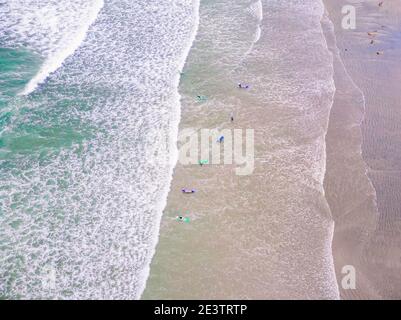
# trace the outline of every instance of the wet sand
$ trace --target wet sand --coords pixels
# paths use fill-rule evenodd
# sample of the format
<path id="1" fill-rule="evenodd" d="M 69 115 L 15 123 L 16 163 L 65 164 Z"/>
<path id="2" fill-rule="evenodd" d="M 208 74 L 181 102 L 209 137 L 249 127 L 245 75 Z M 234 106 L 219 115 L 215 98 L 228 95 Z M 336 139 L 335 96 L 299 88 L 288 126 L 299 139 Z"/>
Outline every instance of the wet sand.
<path id="1" fill-rule="evenodd" d="M 401 20 L 401 4 L 397 1 L 384 1 L 383 6 L 378 6 L 379 1 L 355 1 L 357 16 L 357 30 L 345 30 L 341 28 L 341 7 L 349 2 L 325 0 L 326 6 L 335 29 L 339 54 L 335 60 L 335 80 L 337 89 L 331 114 L 327 142 L 327 172 L 325 180 L 326 195 L 335 223 L 335 229 L 333 243 L 333 254 L 341 295 L 345 299 L 401 299 L 401 203 L 400 199 L 401 181 L 401 160 L 400 156 L 401 142 L 401 114 L 400 110 L 401 92 L 398 87 L 401 80 L 400 40 Z M 356 269 L 356 290 L 343 290 L 341 286 L 341 270 L 344 265 L 353 265 Z M 372 37 L 367 32 L 374 32 Z"/>

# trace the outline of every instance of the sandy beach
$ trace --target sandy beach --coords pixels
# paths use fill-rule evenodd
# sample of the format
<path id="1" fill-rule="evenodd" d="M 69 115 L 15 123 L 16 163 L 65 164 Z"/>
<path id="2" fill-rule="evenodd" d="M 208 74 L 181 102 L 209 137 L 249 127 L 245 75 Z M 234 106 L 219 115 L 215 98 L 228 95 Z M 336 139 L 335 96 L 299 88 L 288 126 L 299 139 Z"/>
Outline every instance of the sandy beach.
<path id="1" fill-rule="evenodd" d="M 338 49 L 335 78 L 337 90 L 332 111 L 327 139 L 327 171 L 325 183 L 326 194 L 335 223 L 335 230 L 333 244 L 333 252 L 338 281 L 342 278 L 341 269 L 344 265 L 354 265 L 357 276 L 356 290 L 341 290 L 341 297 L 345 299 L 399 299 L 401 280 L 400 243 L 401 239 L 400 224 L 400 174 L 401 164 L 399 153 L 401 144 L 399 103 L 401 96 L 397 85 L 400 81 L 401 73 L 399 32 L 401 23 L 401 7 L 399 1 L 384 1 L 381 7 L 378 1 L 356 1 L 357 25 L 355 30 L 345 30 L 341 28 L 341 7 L 349 2 L 343 1 L 325 1 L 330 17 L 334 25 Z M 359 144 L 358 153 L 354 150 Z"/>

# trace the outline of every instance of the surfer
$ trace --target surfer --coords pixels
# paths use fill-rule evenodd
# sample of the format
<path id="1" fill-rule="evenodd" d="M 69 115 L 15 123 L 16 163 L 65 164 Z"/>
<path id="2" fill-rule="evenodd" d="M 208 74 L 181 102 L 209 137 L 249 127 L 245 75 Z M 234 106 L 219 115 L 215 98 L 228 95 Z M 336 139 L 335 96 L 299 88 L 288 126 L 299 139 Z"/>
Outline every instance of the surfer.
<path id="1" fill-rule="evenodd" d="M 178 221 L 189 223 L 190 222 L 190 218 L 189 217 L 177 216 L 176 219 Z"/>
<path id="2" fill-rule="evenodd" d="M 192 189 L 187 189 L 183 188 L 182 191 L 182 192 L 187 194 L 191 194 L 196 192 L 196 190 Z"/>
<path id="3" fill-rule="evenodd" d="M 248 89 L 249 87 L 249 85 L 245 85 L 240 83 L 238 85 L 239 88 L 244 89 Z"/>

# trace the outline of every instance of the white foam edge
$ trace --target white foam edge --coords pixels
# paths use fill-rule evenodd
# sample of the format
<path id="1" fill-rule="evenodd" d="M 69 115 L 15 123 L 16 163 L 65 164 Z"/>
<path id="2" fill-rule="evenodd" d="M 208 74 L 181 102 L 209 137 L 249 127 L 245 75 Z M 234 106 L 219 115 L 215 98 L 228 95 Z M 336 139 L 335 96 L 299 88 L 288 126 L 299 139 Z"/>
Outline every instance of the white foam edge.
<path id="1" fill-rule="evenodd" d="M 200 4 L 200 0 L 193 0 L 194 23 L 193 26 L 188 44 L 182 54 L 182 57 L 178 64 L 178 71 L 174 79 L 174 87 L 176 88 L 175 95 L 175 100 L 177 101 L 176 108 L 176 113 L 172 123 L 171 121 L 170 130 L 169 161 L 169 173 L 170 177 L 169 186 L 164 192 L 161 198 L 162 199 L 156 209 L 158 213 L 156 223 L 157 229 L 155 229 L 153 240 L 151 244 L 151 252 L 148 258 L 148 262 L 142 272 L 143 278 L 144 280 L 140 288 L 138 288 L 138 295 L 137 299 L 140 299 L 146 287 L 146 284 L 150 274 L 150 270 L 151 262 L 153 259 L 160 236 L 160 229 L 163 212 L 167 204 L 168 194 L 170 193 L 174 170 L 178 160 L 178 152 L 177 143 L 178 139 L 179 125 L 181 118 L 181 96 L 178 91 L 180 80 L 180 75 L 185 65 L 187 58 L 195 40 L 198 30 L 200 17 L 199 12 Z"/>
<path id="2" fill-rule="evenodd" d="M 89 14 L 86 18 L 87 23 L 81 26 L 78 31 L 62 39 L 63 45 L 59 50 L 55 50 L 54 54 L 51 54 L 44 62 L 40 68 L 37 74 L 29 81 L 25 87 L 18 95 L 28 95 L 34 91 L 35 91 L 39 84 L 42 84 L 47 78 L 50 74 L 54 72 L 62 66 L 65 60 L 75 52 L 79 47 L 85 39 L 90 26 L 94 23 L 100 11 L 104 5 L 104 0 L 96 0 L 95 4 Z"/>

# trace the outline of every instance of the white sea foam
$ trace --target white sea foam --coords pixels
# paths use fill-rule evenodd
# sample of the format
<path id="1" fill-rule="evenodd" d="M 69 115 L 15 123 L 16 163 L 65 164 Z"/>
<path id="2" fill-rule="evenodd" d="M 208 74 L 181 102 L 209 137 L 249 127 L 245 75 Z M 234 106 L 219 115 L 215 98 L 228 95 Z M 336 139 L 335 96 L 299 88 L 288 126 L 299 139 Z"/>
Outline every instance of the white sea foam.
<path id="1" fill-rule="evenodd" d="M 263 7 L 262 2 L 263 1 L 259 0 L 251 3 L 247 9 L 247 10 L 256 20 L 256 30 L 255 30 L 251 44 L 249 48 L 244 55 L 244 57 L 248 55 L 253 50 L 254 46 L 260 39 L 262 31 L 261 26 L 261 25 L 263 18 Z"/>
<path id="2" fill-rule="evenodd" d="M 262 2 L 261 0 L 257 0 L 259 1 L 252 2 L 247 9 L 249 13 L 259 21 L 262 21 L 263 17 L 263 9 Z"/>
<path id="3" fill-rule="evenodd" d="M 49 74 L 57 70 L 62 65 L 63 61 L 75 51 L 83 41 L 90 26 L 95 20 L 99 12 L 103 6 L 103 0 L 96 0 L 90 8 L 90 10 L 80 15 L 80 21 L 78 23 L 77 28 L 70 31 L 63 35 L 56 47 L 52 49 L 38 73 L 25 87 L 21 94 L 28 94 L 35 90 L 36 87 L 46 79 Z"/>
<path id="4" fill-rule="evenodd" d="M 47 83 L 37 94 L 18 97 L 22 105 L 29 106 L 23 115 L 14 116 L 6 135 L 9 145 L 19 146 L 9 152 L 9 161 L 4 161 L 0 167 L 0 241 L 4 249 L 0 254 L 0 278 L 8 280 L 0 283 L 0 295 L 9 297 L 42 298 L 102 298 L 125 299 L 139 298 L 143 290 L 157 239 L 161 214 L 166 200 L 173 165 L 176 161 L 176 142 L 180 109 L 177 88 L 179 76 L 197 27 L 199 0 L 160 0 L 149 6 L 149 0 L 108 0 L 104 5 L 82 43 L 57 71 L 48 76 Z M 23 39 L 27 46 L 46 56 L 52 52 L 51 45 L 33 32 L 31 36 L 3 34 L 9 45 L 17 47 Z M 50 291 L 42 287 L 43 272 L 55 267 L 56 287 Z M 157 161 L 168 157 L 165 153 L 159 154 L 148 152 L 167 142 L 170 161 Z M 55 44 L 63 38 L 54 31 Z M 42 4 L 41 10 L 46 11 L 46 5 Z M 14 282 L 8 281 L 13 273 Z M 14 26 L 14 30 L 25 28 Z M 25 131 L 27 122 L 30 129 Z"/>
<path id="5" fill-rule="evenodd" d="M 33 91 L 36 87 L 46 79 L 48 75 L 58 69 L 66 58 L 72 54 L 77 49 L 84 39 L 87 31 L 90 26 L 95 20 L 104 3 L 104 0 L 65 0 L 63 1 L 51 0 L 45 2 L 34 0 L 11 0 L 3 3 L 2 18 L 0 21 L 0 41 L 3 46 L 18 46 L 22 45 L 41 54 L 44 59 L 44 62 L 36 76 L 29 82 L 21 93 L 23 95 L 28 94 Z"/>
<path id="6" fill-rule="evenodd" d="M 176 114 L 170 124 L 170 137 L 168 151 L 169 149 L 169 160 L 170 166 L 169 177 L 170 183 L 173 176 L 173 170 L 178 160 L 177 138 L 181 112 L 181 108 L 180 101 L 181 97 L 178 92 L 180 77 L 179 73 L 177 73 L 174 80 L 174 84 L 176 91 L 173 97 L 176 107 Z M 153 241 L 153 249 L 148 257 L 149 261 L 144 270 L 142 279 L 144 280 L 138 290 L 138 297 L 140 297 L 144 290 L 146 285 L 146 280 L 148 279 L 150 271 L 150 265 L 151 259 L 154 255 L 156 246 L 159 238 L 160 225 L 162 216 L 162 212 L 166 206 L 168 193 L 170 192 L 170 189 L 165 189 L 165 193 L 161 196 L 161 200 L 157 209 L 159 213 L 155 226 Z M 178 68 L 179 72 L 182 72 L 185 62 L 195 38 L 199 25 L 199 14 L 200 0 L 193 0 L 193 25 L 190 38 L 181 58 L 178 62 Z"/>

